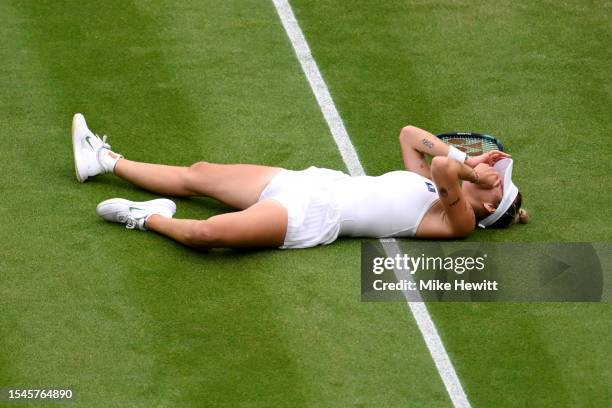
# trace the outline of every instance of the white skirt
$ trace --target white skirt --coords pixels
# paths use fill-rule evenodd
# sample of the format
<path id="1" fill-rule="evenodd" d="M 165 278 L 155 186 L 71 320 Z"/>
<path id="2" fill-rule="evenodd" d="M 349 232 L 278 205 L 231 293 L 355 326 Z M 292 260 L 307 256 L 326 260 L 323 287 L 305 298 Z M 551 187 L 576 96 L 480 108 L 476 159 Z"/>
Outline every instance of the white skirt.
<path id="1" fill-rule="evenodd" d="M 275 199 L 288 210 L 288 224 L 283 249 L 292 248 L 304 248 L 329 244 L 337 239 L 340 228 L 340 212 L 338 202 L 335 197 L 333 187 L 335 182 L 350 176 L 339 171 L 313 167 L 300 171 L 282 170 L 273 178 L 260 195 L 259 201 L 266 199 Z"/>

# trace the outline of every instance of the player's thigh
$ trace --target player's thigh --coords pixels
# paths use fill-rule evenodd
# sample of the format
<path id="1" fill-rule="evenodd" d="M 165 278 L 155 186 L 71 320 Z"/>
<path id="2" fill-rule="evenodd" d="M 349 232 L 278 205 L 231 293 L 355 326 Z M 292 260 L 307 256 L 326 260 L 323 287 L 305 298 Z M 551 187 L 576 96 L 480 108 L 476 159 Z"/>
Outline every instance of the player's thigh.
<path id="1" fill-rule="evenodd" d="M 215 246 L 222 247 L 278 247 L 283 245 L 287 229 L 288 215 L 286 208 L 274 199 L 268 199 L 257 203 L 246 209 L 238 212 L 228 213 L 212 217 L 207 220 L 208 227 Z"/>
<path id="2" fill-rule="evenodd" d="M 193 164 L 189 170 L 191 177 L 190 187 L 195 193 L 210 196 L 235 208 L 244 209 L 250 207 L 258 201 L 261 194 L 272 178 L 282 170 L 281 168 L 249 164 L 219 164 L 204 162 Z"/>

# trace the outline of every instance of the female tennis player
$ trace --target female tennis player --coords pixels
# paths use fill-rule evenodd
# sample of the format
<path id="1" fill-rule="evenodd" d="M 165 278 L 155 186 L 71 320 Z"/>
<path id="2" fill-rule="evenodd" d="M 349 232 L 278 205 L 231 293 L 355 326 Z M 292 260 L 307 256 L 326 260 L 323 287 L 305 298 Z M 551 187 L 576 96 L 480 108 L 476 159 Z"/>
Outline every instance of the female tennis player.
<path id="1" fill-rule="evenodd" d="M 404 127 L 399 137 L 406 171 L 395 171 L 375 177 L 367 176 L 352 177 L 339 171 L 313 167 L 300 171 L 249 164 L 219 164 L 199 162 L 187 167 L 180 167 L 131 161 L 112 151 L 110 145 L 89 130 L 82 114 L 73 117 L 72 137 L 77 179 L 81 182 L 99 174 L 112 173 L 137 186 L 162 195 L 182 197 L 191 196 L 209 196 L 239 210 L 211 217 L 205 220 L 173 219 L 177 206 L 167 199 L 136 202 L 114 197 L 97 205 L 97 213 L 106 220 L 125 224 L 127 228 L 155 231 L 192 248 L 235 247 L 261 247 L 304 248 L 331 243 L 341 236 L 379 238 L 383 237 L 458 238 L 472 234 L 477 224 L 483 227 L 504 227 L 527 220 L 527 212 L 521 208 L 521 195 L 512 181 L 512 160 L 508 154 L 494 150 L 473 158 L 446 144 L 427 131 L 411 126 Z M 433 156 L 430 167 L 425 156 Z"/>

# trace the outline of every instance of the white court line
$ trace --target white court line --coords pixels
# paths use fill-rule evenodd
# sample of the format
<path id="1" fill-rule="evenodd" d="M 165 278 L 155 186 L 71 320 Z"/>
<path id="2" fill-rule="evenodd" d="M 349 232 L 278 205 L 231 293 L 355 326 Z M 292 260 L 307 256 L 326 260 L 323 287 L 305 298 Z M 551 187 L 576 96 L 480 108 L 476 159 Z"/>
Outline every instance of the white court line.
<path id="1" fill-rule="evenodd" d="M 350 174 L 354 176 L 365 174 L 354 147 L 324 81 L 290 5 L 287 0 L 272 0 L 282 23 L 315 96 L 317 101 Z M 435 326 L 424 302 L 411 302 L 408 294 L 404 292 L 409 307 L 414 317 L 452 402 L 455 407 L 471 407 L 469 402 Z M 394 240 L 390 240 L 395 243 L 394 250 L 399 250 Z M 401 277 L 398 271 L 395 271 L 397 278 Z M 388 256 L 393 254 L 386 250 Z"/>

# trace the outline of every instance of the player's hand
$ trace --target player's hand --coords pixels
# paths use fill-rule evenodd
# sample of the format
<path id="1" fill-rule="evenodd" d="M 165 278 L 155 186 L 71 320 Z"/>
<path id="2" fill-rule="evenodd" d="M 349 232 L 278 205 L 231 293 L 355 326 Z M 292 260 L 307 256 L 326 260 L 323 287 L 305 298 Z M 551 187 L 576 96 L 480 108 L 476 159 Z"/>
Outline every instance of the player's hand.
<path id="1" fill-rule="evenodd" d="M 500 160 L 505 158 L 509 158 L 512 156 L 507 153 L 496 150 L 494 150 L 482 154 L 478 156 L 470 157 L 466 162 L 470 167 L 474 168 L 478 165 L 483 163 L 492 166 Z"/>
<path id="2" fill-rule="evenodd" d="M 501 185 L 501 177 L 499 173 L 492 167 L 485 163 L 481 163 L 474 168 L 474 170 L 478 177 L 478 185 L 485 189 L 492 189 L 497 187 Z"/>

